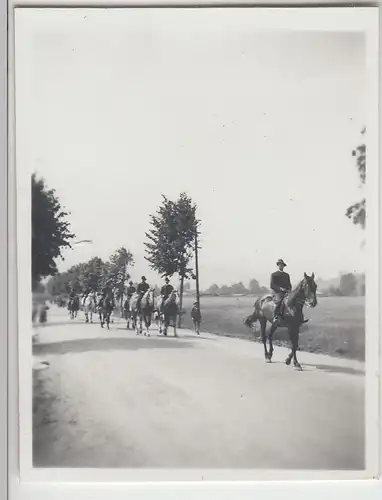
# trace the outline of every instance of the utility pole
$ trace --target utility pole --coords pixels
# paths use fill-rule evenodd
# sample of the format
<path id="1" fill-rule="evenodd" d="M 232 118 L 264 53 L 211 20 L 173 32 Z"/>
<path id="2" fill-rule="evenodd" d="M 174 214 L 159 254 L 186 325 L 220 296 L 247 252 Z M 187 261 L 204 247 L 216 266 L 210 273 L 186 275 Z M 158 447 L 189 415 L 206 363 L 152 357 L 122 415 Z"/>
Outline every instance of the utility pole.
<path id="1" fill-rule="evenodd" d="M 195 265 L 196 285 L 196 299 L 198 306 L 199 310 L 200 308 L 200 300 L 199 279 L 199 274 L 198 253 L 198 232 L 197 227 L 196 225 L 195 238 Z"/>

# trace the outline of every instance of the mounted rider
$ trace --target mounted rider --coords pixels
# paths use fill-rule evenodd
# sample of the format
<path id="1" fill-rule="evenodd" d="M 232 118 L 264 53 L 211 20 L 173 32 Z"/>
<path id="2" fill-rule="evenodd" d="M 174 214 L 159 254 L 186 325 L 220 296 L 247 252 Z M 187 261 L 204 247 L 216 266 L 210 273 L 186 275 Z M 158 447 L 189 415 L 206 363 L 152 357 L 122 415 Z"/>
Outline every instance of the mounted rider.
<path id="1" fill-rule="evenodd" d="M 166 277 L 165 280 L 165 285 L 163 285 L 161 289 L 160 294 L 162 297 L 161 307 L 161 311 L 159 312 L 163 312 L 163 308 L 165 301 L 169 298 L 170 294 L 174 291 L 174 287 L 170 284 L 170 281 L 168 277 Z"/>
<path id="2" fill-rule="evenodd" d="M 75 294 L 74 288 L 72 284 L 73 283 L 69 283 L 69 301 L 73 301 L 76 296 L 76 292 Z"/>
<path id="3" fill-rule="evenodd" d="M 276 306 L 274 313 L 274 323 L 278 322 L 280 318 L 280 310 L 282 302 L 286 294 L 291 291 L 292 287 L 289 274 L 284 271 L 284 268 L 288 265 L 280 258 L 276 263 L 278 270 L 271 274 L 271 278 L 270 287 L 273 292 L 273 300 Z"/>
<path id="4" fill-rule="evenodd" d="M 133 281 L 130 280 L 129 282 L 129 286 L 127 288 L 126 292 L 128 300 L 130 300 L 132 296 L 136 291 L 136 288 L 134 286 Z"/>
<path id="5" fill-rule="evenodd" d="M 99 300 L 98 305 L 101 305 L 101 303 L 104 299 L 108 298 L 114 308 L 114 296 L 111 283 L 109 280 L 103 287 L 102 290 L 101 298 Z"/>
<path id="6" fill-rule="evenodd" d="M 271 274 L 271 280 L 270 287 L 273 292 L 273 300 L 276 306 L 274 313 L 274 317 L 273 324 L 279 321 L 281 316 L 280 312 L 281 305 L 284 298 L 292 289 L 292 287 L 289 274 L 284 271 L 284 268 L 288 265 L 280 258 L 276 263 L 279 270 Z M 301 317 L 300 319 L 301 323 L 305 323 L 309 320 L 305 320 L 301 309 Z"/>
<path id="7" fill-rule="evenodd" d="M 129 286 L 127 287 L 126 292 L 127 298 L 124 304 L 124 309 L 128 309 L 131 298 L 136 292 L 136 288 L 134 286 L 133 281 L 130 280 L 129 282 Z"/>
<path id="8" fill-rule="evenodd" d="M 141 278 L 141 282 L 137 285 L 137 289 L 136 291 L 138 294 L 139 295 L 138 302 L 139 308 L 142 299 L 144 295 L 150 288 L 150 287 L 145 276 L 142 276 Z"/>

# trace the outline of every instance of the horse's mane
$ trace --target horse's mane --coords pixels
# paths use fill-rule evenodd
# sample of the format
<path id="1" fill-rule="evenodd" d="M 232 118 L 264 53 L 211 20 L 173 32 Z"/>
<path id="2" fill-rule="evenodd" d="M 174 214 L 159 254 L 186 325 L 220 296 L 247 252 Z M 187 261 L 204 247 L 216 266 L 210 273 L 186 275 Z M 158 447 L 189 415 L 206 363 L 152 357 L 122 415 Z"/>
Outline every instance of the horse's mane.
<path id="1" fill-rule="evenodd" d="M 303 278 L 287 295 L 286 300 L 287 298 L 286 302 L 290 305 L 295 301 L 302 288 L 305 278 Z"/>

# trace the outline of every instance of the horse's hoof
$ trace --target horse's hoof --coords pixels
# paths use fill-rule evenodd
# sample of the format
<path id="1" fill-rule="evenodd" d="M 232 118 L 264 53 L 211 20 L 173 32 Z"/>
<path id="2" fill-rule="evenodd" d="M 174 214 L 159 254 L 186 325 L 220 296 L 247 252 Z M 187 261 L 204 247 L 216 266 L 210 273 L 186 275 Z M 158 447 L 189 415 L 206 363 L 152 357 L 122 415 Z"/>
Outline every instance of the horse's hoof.
<path id="1" fill-rule="evenodd" d="M 296 371 L 303 371 L 302 366 L 299 364 L 295 364 L 294 367 Z"/>
<path id="2" fill-rule="evenodd" d="M 272 363 L 271 359 L 268 357 L 266 357 L 265 360 L 266 363 Z"/>
<path id="3" fill-rule="evenodd" d="M 288 367 L 291 363 L 291 359 L 288 358 L 285 360 L 285 363 Z"/>

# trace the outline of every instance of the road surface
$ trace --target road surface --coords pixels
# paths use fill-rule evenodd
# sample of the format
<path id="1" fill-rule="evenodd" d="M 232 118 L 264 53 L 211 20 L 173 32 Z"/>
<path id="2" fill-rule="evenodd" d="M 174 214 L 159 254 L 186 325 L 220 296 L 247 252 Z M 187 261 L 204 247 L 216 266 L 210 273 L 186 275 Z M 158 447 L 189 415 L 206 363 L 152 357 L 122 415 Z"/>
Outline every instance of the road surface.
<path id="1" fill-rule="evenodd" d="M 346 469 L 359 470 L 364 468 L 364 364 L 357 362 L 301 352 L 299 358 L 304 370 L 299 372 L 283 364 L 288 350 L 276 346 L 273 364 L 264 363 L 262 345 L 249 341 L 204 334 L 197 338 L 191 331 L 179 330 L 179 337 L 158 337 L 155 325 L 150 338 L 138 337 L 120 320 L 116 320 L 109 331 L 101 329 L 100 324 L 84 324 L 83 312 L 72 322 L 65 310 L 51 307 L 47 325 L 36 327 L 33 345 L 34 361 L 34 465 L 38 467 L 227 468 L 316 469 Z"/>

